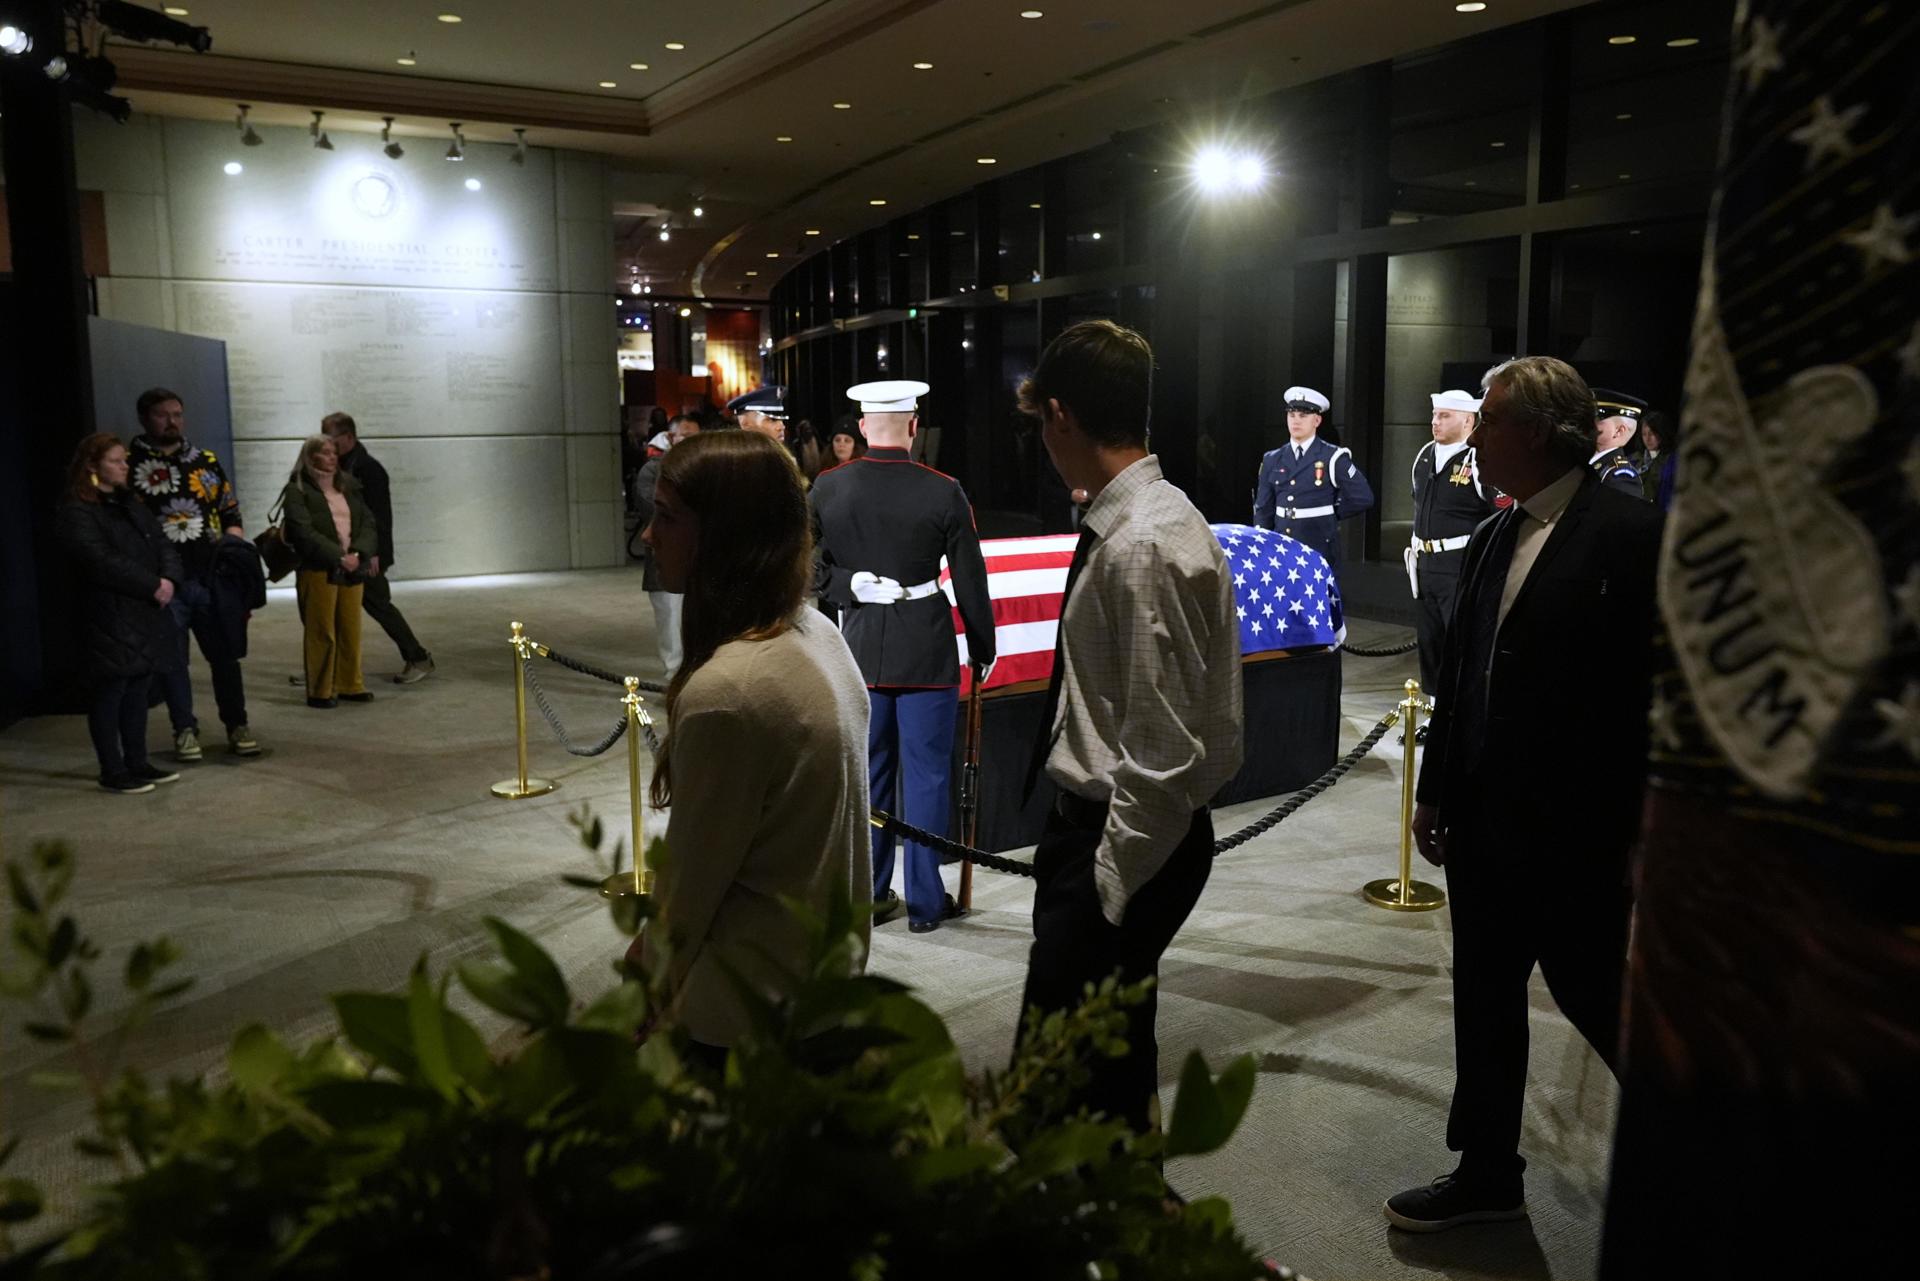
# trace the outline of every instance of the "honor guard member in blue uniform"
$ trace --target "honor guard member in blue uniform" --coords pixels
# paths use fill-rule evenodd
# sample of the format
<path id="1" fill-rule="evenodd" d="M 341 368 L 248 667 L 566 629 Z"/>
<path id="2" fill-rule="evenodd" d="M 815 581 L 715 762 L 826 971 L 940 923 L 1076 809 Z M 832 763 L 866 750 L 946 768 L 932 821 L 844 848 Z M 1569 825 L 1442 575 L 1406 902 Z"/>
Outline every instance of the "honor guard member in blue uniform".
<path id="1" fill-rule="evenodd" d="M 917 398 L 929 390 L 923 381 L 893 380 L 857 385 L 846 393 L 862 406 L 861 426 L 870 447 L 865 455 L 819 474 L 812 492 L 820 582 L 828 603 L 839 610 L 843 634 L 870 692 L 869 763 L 872 805 L 940 836 L 947 833 L 951 768 L 958 708 L 959 662 L 952 608 L 938 581 L 943 555 L 950 566 L 952 590 L 967 633 L 970 664 L 981 673 L 995 660 L 995 629 L 984 563 L 969 501 L 957 480 L 910 460 L 910 448 L 918 427 Z M 904 879 L 911 931 L 929 932 L 960 911 L 944 888 L 936 850 L 908 841 Z M 892 906 L 894 837 L 876 828 L 873 837 L 874 900 L 885 909 Z"/>
<path id="2" fill-rule="evenodd" d="M 1648 403 L 1640 398 L 1608 389 L 1594 388 L 1597 421 L 1596 452 L 1590 463 L 1607 486 L 1645 499 L 1638 465 L 1627 449 L 1633 441 Z"/>
<path id="3" fill-rule="evenodd" d="M 1337 529 L 1340 520 L 1365 512 L 1375 501 L 1370 485 L 1357 468 L 1348 449 L 1320 440 L 1317 434 L 1330 403 L 1326 397 L 1314 389 L 1294 385 L 1284 392 L 1290 442 L 1264 455 L 1254 501 L 1254 524 L 1286 534 L 1318 550 L 1337 572 L 1339 561 Z"/>
<path id="4" fill-rule="evenodd" d="M 1417 606 L 1416 629 L 1422 689 L 1431 695 L 1438 683 L 1440 658 L 1460 581 L 1460 572 L 1472 530 L 1499 507 L 1511 502 L 1480 479 L 1476 450 L 1467 442 L 1478 423 L 1479 399 L 1460 389 L 1430 395 L 1432 440 L 1421 448 L 1412 464 L 1413 534 L 1404 557 Z M 1420 724 L 1415 741 L 1425 741 L 1427 725 Z"/>
<path id="5" fill-rule="evenodd" d="M 734 397 L 726 405 L 726 412 L 740 429 L 756 432 L 776 440 L 784 440 L 786 409 L 784 402 L 787 389 L 783 385 L 767 384 Z"/>

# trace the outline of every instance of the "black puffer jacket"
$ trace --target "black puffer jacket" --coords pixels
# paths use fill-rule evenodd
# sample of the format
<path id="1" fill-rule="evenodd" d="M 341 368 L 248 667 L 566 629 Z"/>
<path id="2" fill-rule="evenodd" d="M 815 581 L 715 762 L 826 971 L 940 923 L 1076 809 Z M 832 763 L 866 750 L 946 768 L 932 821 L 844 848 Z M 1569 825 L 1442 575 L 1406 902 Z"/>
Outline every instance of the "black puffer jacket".
<path id="1" fill-rule="evenodd" d="M 163 576 L 178 585 L 184 575 L 179 554 L 166 539 L 154 514 L 122 490 L 92 502 L 66 501 L 55 516 L 58 541 L 69 557 L 81 603 L 87 671 L 98 678 L 137 677 L 176 666 L 180 660 L 178 634 L 167 610 L 153 598 Z"/>

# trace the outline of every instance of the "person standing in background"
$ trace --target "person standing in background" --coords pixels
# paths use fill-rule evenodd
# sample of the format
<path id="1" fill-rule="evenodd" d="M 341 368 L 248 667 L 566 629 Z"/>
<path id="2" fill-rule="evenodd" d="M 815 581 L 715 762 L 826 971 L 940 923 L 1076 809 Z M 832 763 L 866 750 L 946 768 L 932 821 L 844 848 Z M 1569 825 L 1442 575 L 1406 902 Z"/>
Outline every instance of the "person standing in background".
<path id="1" fill-rule="evenodd" d="M 375 696 L 365 689 L 361 652 L 362 593 L 369 559 L 377 553 L 378 537 L 373 518 L 356 481 L 339 467 L 335 445 L 326 435 L 314 435 L 304 442 L 280 501 L 287 540 L 300 557 L 295 583 L 304 633 L 304 662 L 308 707 L 331 710 L 340 701 L 370 703 Z"/>
<path id="2" fill-rule="evenodd" d="M 1595 453 L 1589 464 L 1601 477 L 1602 482 L 1621 492 L 1644 498 L 1641 471 L 1630 451 L 1648 402 L 1632 395 L 1597 387 L 1594 391 L 1597 418 Z"/>
<path id="3" fill-rule="evenodd" d="M 165 536 L 179 551 L 184 576 L 167 607 L 178 631 L 180 661 L 161 670 L 173 730 L 176 759 L 189 762 L 203 759 L 189 669 L 189 635 L 196 639 L 210 670 L 217 707 L 234 756 L 259 756 L 261 749 L 249 726 L 240 660 L 245 654 L 246 605 L 215 589 L 220 556 L 250 555 L 257 567 L 258 555 L 245 540 L 240 506 L 220 460 L 210 451 L 193 448 L 184 435 L 184 403 L 177 393 L 157 386 L 142 393 L 136 400 L 136 416 L 143 430 L 128 449 L 131 491 L 156 517 Z"/>
<path id="4" fill-rule="evenodd" d="M 413 684 L 433 674 L 435 663 L 392 601 L 390 575 L 395 556 L 390 476 L 359 440 L 355 420 L 346 413 L 336 412 L 322 420 L 322 433 L 334 442 L 341 471 L 358 482 L 377 529 L 378 550 L 366 566 L 361 605 L 396 645 L 403 660 L 403 671 L 392 678 L 395 684 Z"/>
<path id="5" fill-rule="evenodd" d="M 1369 484 L 1354 462 L 1350 451 L 1319 437 L 1330 403 L 1325 395 L 1311 388 L 1295 385 L 1284 392 L 1289 443 L 1264 455 L 1255 492 L 1253 521 L 1256 526 L 1288 535 L 1320 552 L 1337 575 L 1340 563 L 1339 522 L 1372 508 L 1375 498 Z"/>
<path id="6" fill-rule="evenodd" d="M 1646 449 L 1641 478 L 1643 497 L 1654 503 L 1663 511 L 1670 510 L 1673 502 L 1680 436 L 1678 420 L 1660 411 L 1649 411 L 1641 420 L 1641 437 Z"/>
<path id="7" fill-rule="evenodd" d="M 654 616 L 657 650 L 668 682 L 672 681 L 682 661 L 682 638 L 683 593 L 668 588 L 660 573 L 657 555 L 648 544 L 643 560 L 642 587 L 648 597 Z M 672 418 L 666 426 L 667 450 L 646 462 L 636 476 L 633 488 L 637 514 L 642 532 L 654 518 L 656 489 L 666 455 L 677 444 L 701 432 L 700 422 L 690 414 L 681 414 Z"/>
<path id="8" fill-rule="evenodd" d="M 181 660 L 176 629 L 166 610 L 183 575 L 179 556 L 150 511 L 128 495 L 128 452 L 117 437 L 101 432 L 81 440 L 70 467 L 65 499 L 56 514 L 56 536 L 71 562 L 82 607 L 85 668 L 93 686 L 87 721 L 100 768 L 99 787 L 111 793 L 126 795 L 152 792 L 156 784 L 178 781 L 179 775 L 150 764 L 146 741 L 150 676 Z"/>

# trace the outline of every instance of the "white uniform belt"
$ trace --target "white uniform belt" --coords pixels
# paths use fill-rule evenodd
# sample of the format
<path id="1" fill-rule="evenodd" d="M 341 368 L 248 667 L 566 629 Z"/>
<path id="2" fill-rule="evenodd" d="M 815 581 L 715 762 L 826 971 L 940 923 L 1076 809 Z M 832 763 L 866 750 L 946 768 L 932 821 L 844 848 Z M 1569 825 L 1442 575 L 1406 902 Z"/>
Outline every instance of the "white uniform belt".
<path id="1" fill-rule="evenodd" d="M 938 577 L 919 584 L 904 587 L 902 600 L 915 600 L 925 598 L 939 593 L 941 589 Z"/>
<path id="2" fill-rule="evenodd" d="M 1419 552 L 1429 554 L 1457 550 L 1467 547 L 1472 535 L 1461 535 L 1454 537 L 1437 540 L 1429 540 L 1413 539 L 1413 546 Z"/>
<path id="3" fill-rule="evenodd" d="M 1291 508 L 1281 507 L 1277 509 L 1277 516 L 1287 519 L 1303 519 L 1333 515 L 1335 508 L 1331 505 L 1309 508 Z"/>

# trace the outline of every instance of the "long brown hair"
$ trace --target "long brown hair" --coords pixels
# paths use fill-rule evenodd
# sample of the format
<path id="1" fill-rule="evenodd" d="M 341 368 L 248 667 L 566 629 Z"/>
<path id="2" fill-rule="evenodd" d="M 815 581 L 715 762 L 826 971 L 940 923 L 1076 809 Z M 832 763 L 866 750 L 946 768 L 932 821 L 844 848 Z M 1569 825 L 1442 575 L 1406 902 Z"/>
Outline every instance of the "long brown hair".
<path id="1" fill-rule="evenodd" d="M 123 442 L 115 435 L 108 433 L 94 433 L 83 438 L 77 446 L 69 468 L 66 486 L 67 497 L 75 501 L 93 503 L 100 501 L 100 494 L 95 477 L 101 460 L 112 448 L 123 446 Z"/>
<path id="2" fill-rule="evenodd" d="M 683 662 L 667 689 L 667 709 L 670 725 L 685 685 L 723 644 L 738 640 L 767 640 L 786 631 L 811 584 L 813 542 L 803 480 L 789 451 L 777 442 L 754 432 L 729 431 L 697 434 L 681 440 L 662 458 L 659 479 L 698 520 L 698 543 L 686 586 L 682 620 Z M 660 752 L 651 789 L 655 807 L 671 804 L 671 730 Z"/>
<path id="3" fill-rule="evenodd" d="M 332 438 L 324 434 L 313 434 L 304 440 L 289 478 L 288 486 L 297 487 L 305 480 L 313 483 L 316 489 L 323 488 L 309 470 L 310 460 L 319 449 L 333 444 Z M 343 491 L 347 488 L 344 469 L 337 469 L 332 478 L 332 489 Z"/>

